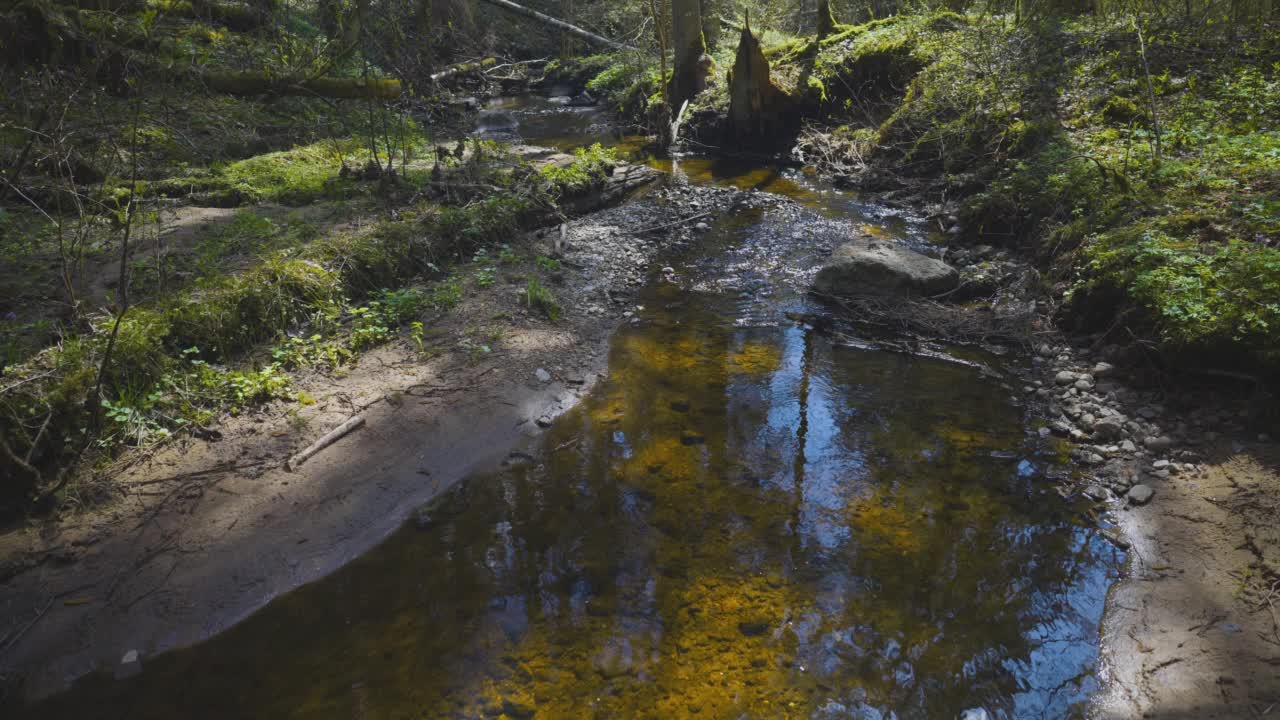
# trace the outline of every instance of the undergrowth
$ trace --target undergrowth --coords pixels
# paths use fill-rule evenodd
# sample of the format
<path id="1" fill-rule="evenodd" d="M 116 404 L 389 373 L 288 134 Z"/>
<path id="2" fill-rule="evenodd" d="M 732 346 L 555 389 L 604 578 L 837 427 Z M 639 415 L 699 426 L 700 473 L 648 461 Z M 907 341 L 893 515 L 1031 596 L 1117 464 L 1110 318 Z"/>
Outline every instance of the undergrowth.
<path id="1" fill-rule="evenodd" d="M 845 173 L 878 166 L 933 182 L 945 197 L 953 199 L 967 238 L 1025 248 L 1044 262 L 1064 301 L 1064 321 L 1118 344 L 1140 343 L 1163 350 L 1163 358 L 1280 370 L 1280 130 L 1280 50 L 1264 34 L 1209 32 L 1172 23 L 1143 25 L 1150 71 L 1150 91 L 1134 25 L 1127 18 L 1012 24 L 1002 17 L 963 17 L 947 13 L 900 16 L 841 30 L 823 41 L 799 38 L 769 50 L 779 76 L 836 128 L 804 138 L 799 149 L 806 159 Z"/>

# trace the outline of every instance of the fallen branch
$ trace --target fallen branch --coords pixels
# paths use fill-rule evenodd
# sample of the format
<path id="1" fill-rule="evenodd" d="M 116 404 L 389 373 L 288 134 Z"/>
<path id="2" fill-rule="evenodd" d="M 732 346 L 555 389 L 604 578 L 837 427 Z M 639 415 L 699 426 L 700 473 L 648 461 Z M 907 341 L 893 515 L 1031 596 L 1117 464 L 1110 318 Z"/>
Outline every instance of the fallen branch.
<path id="1" fill-rule="evenodd" d="M 315 96 L 338 99 L 369 99 L 382 100 L 399 98 L 402 91 L 401 81 L 393 78 L 357 78 L 323 77 L 296 80 L 273 78 L 262 72 L 230 72 L 204 74 L 204 80 L 210 89 L 233 95 Z"/>
<path id="2" fill-rule="evenodd" d="M 160 484 L 180 480 L 186 480 L 215 474 L 232 472 L 240 470 L 263 466 L 265 462 L 260 461 L 243 464 L 227 464 L 199 471 L 192 472 L 132 483 L 128 483 L 130 487 L 139 487 Z"/>
<path id="3" fill-rule="evenodd" d="M 486 2 L 538 21 L 546 25 L 577 36 L 598 45 L 602 45 L 619 50 L 633 50 L 634 48 L 596 34 L 513 2 L 509 0 L 485 0 Z"/>
<path id="4" fill-rule="evenodd" d="M 486 58 L 479 61 L 461 63 L 447 67 L 439 72 L 430 75 L 430 80 L 437 83 L 449 78 L 461 75 L 481 72 L 493 66 L 497 61 L 493 58 Z"/>
<path id="5" fill-rule="evenodd" d="M 510 67 L 514 67 L 518 68 L 522 67 L 527 68 L 536 67 L 548 64 L 550 62 L 550 58 L 537 59 L 524 61 L 515 61 L 492 66 L 486 69 L 486 74 L 490 74 L 498 70 Z"/>
<path id="6" fill-rule="evenodd" d="M 53 604 L 55 598 L 51 598 L 43 607 L 38 609 L 34 617 L 23 627 L 11 635 L 6 637 L 2 646 L 0 646 L 0 655 L 4 654 L 20 640 L 47 612 Z"/>
<path id="7" fill-rule="evenodd" d="M 636 235 L 667 229 L 688 223 L 693 221 L 711 216 L 713 213 L 709 211 L 688 217 L 666 224 L 642 229 L 634 232 Z"/>
<path id="8" fill-rule="evenodd" d="M 288 460 L 285 465 L 286 470 L 292 471 L 316 454 L 330 446 L 342 438 L 364 425 L 365 421 L 363 417 L 358 415 L 352 417 L 337 428 L 326 434 L 314 443 Z"/>
<path id="9" fill-rule="evenodd" d="M 853 325 L 876 329 L 894 334 L 906 333 L 955 342 L 992 342 L 1020 346 L 1027 346 L 1035 315 L 1029 312 L 1000 315 L 990 311 L 981 311 L 959 306 L 947 305 L 926 299 L 915 299 L 873 295 L 839 297 L 811 291 L 813 295 L 843 308 L 842 318 Z"/>
<path id="10" fill-rule="evenodd" d="M 685 112 L 689 105 L 689 100 L 685 99 L 676 117 L 671 126 L 670 132 L 671 144 L 675 145 L 678 140 L 679 131 L 683 121 Z"/>

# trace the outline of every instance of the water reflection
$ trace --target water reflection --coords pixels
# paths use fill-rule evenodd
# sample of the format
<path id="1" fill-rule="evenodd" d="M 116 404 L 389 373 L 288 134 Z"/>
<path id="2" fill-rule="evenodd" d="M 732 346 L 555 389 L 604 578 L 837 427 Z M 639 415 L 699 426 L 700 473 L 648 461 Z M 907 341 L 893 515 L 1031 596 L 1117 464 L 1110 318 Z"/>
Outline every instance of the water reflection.
<path id="1" fill-rule="evenodd" d="M 837 347 L 804 327 L 741 328 L 731 323 L 733 299 L 659 284 L 646 291 L 643 327 L 625 330 L 614 343 L 609 382 L 548 434 L 542 464 L 467 481 L 427 511 L 426 528 L 412 527 L 331 578 L 303 588 L 206 645 L 157 659 L 141 677 L 122 683 L 92 681 L 41 710 L 41 717 L 77 716 L 91 698 L 96 717 L 529 717 L 955 717 L 966 708 L 983 707 L 994 717 L 1065 717 L 1090 692 L 1107 551 L 1071 520 L 1072 513 L 1025 469 L 1045 462 L 1025 446 L 1018 412 L 1002 400 L 1003 394 L 963 366 Z"/>

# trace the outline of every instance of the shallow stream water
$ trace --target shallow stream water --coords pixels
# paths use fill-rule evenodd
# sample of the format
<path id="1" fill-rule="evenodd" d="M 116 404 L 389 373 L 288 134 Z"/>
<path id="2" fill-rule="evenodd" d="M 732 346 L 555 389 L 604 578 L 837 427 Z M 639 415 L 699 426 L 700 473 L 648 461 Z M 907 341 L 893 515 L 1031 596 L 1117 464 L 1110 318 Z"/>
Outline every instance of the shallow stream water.
<path id="1" fill-rule="evenodd" d="M 287 595 L 208 643 L 151 659 L 142 675 L 122 681 L 91 677 L 41 708 L 45 717 L 117 718 L 880 718 L 1060 718 L 1077 716 L 1096 685 L 1098 628 L 1115 552 L 1051 486 L 1057 458 L 1027 427 L 1013 388 L 969 363 L 868 349 L 792 319 L 822 314 L 802 293 L 807 275 L 824 255 L 796 227 L 819 227 L 834 236 L 857 227 L 921 243 L 925 232 L 911 218 L 826 188 L 795 171 L 697 159 L 678 163 L 690 182 L 714 182 L 788 195 L 806 207 L 798 218 L 756 209 L 721 219 L 697 242 L 671 253 L 637 298 L 637 317 L 613 339 L 608 378 L 505 472 L 463 481 L 380 547 L 335 574 Z M 593 111 L 512 99 L 496 106 L 526 139 L 565 147 L 610 137 Z M 999 375 L 1017 362 L 980 355 Z"/>

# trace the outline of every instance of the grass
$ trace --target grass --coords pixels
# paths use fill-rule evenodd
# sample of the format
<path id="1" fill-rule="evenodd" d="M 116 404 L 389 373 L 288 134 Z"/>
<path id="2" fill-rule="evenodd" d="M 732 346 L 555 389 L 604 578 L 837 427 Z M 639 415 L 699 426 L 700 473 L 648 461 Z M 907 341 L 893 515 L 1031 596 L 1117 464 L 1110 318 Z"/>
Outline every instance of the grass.
<path id="1" fill-rule="evenodd" d="M 297 206 L 325 198 L 345 198 L 358 194 L 362 185 L 341 173 L 342 168 L 359 169 L 372 159 L 367 139 L 349 138 L 329 139 L 231 162 L 201 174 L 185 175 L 144 183 L 142 189 L 143 194 L 164 197 L 197 197 L 203 204 L 226 207 L 273 202 Z M 408 144 L 410 156 L 422 154 L 427 142 L 415 128 L 409 128 L 410 135 L 399 141 Z M 386 163 L 386 156 L 380 153 L 380 162 Z"/>
<path id="2" fill-rule="evenodd" d="M 541 313 L 548 319 L 554 322 L 559 320 L 562 310 L 552 292 L 540 283 L 537 278 L 532 276 L 527 279 L 525 291 L 523 296 L 527 307 L 531 310 L 535 310 Z"/>

